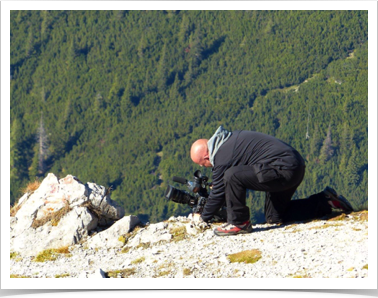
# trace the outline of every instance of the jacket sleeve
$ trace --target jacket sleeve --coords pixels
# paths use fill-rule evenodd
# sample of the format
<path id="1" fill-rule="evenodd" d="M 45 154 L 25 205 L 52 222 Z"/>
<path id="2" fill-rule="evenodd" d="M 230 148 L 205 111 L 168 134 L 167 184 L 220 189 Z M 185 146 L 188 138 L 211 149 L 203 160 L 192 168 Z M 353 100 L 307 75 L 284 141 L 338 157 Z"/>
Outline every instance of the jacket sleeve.
<path id="1" fill-rule="evenodd" d="M 207 200 L 207 202 L 201 215 L 202 219 L 205 221 L 209 221 L 222 206 L 225 202 L 225 188 L 224 184 L 223 179 L 224 174 L 228 167 L 227 165 L 220 165 L 222 166 L 217 166 L 213 168 L 213 174 L 212 189 Z"/>

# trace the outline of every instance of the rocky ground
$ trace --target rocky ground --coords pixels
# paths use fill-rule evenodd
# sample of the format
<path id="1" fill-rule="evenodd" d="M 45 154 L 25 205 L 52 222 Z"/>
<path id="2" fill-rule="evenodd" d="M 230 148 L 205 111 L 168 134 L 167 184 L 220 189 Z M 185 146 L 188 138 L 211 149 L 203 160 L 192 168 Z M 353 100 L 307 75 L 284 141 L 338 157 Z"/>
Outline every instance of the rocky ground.
<path id="1" fill-rule="evenodd" d="M 236 288 L 262 287 L 277 288 L 279 279 L 285 280 L 284 286 L 295 280 L 338 279 L 331 287 L 340 287 L 342 279 L 349 279 L 345 287 L 351 287 L 357 281 L 370 281 L 372 275 L 376 285 L 376 271 L 371 271 L 369 279 L 369 227 L 367 211 L 348 214 L 335 213 L 326 218 L 309 222 L 298 222 L 282 225 L 256 224 L 252 234 L 227 237 L 216 237 L 213 232 L 217 225 L 202 229 L 194 227 L 188 217 L 173 217 L 164 222 L 143 225 L 136 215 L 125 216 L 124 210 L 111 200 L 109 189 L 91 182 L 83 183 L 76 177 L 71 175 L 61 179 L 51 173 L 39 184 L 30 186 L 10 212 L 9 246 L 10 252 L 9 267 L 2 271 L 2 287 L 11 288 L 39 287 L 48 288 L 54 285 L 53 281 L 70 281 L 63 288 L 82 287 L 87 284 L 88 288 L 100 288 L 104 280 L 123 281 L 120 287 L 135 288 L 148 288 L 165 286 L 169 288 L 198 288 L 201 281 L 207 281 L 200 286 L 209 289 L 210 282 L 217 281 L 216 288 Z M 316 288 L 324 288 L 325 282 L 316 283 Z M 246 279 L 260 279 L 252 283 Z M 275 281 L 261 286 L 271 279 Z M 11 277 L 6 282 L 3 276 Z M 2 254 L 2 270 L 4 265 Z M 374 269 L 376 264 L 372 261 Z"/>
<path id="2" fill-rule="evenodd" d="M 116 248 L 90 245 L 90 236 L 79 243 L 59 250 L 47 250 L 40 256 L 22 256 L 16 252 L 11 253 L 10 277 L 57 278 L 102 278 L 106 277 L 131 278 L 232 278 L 368 278 L 368 213 L 366 211 L 348 214 L 335 214 L 331 217 L 306 223 L 295 223 L 280 225 L 259 224 L 253 226 L 254 230 L 251 234 L 223 237 L 215 236 L 213 232 L 215 225 L 206 230 L 199 230 L 191 226 L 189 219 L 185 217 L 171 218 L 167 221 L 142 227 L 138 226 L 129 233 L 119 236 L 120 245 Z M 246 257 L 241 261 L 233 259 L 238 252 Z"/>

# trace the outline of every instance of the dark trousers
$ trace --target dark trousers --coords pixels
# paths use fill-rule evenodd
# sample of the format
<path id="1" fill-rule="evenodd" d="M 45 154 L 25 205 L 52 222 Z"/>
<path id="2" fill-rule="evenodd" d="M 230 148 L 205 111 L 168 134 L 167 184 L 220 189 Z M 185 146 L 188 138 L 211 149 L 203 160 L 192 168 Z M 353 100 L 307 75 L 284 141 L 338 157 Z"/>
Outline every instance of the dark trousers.
<path id="1" fill-rule="evenodd" d="M 232 224 L 236 225 L 241 224 L 250 219 L 250 214 L 249 209 L 246 205 L 246 189 L 266 192 L 265 207 L 265 218 L 268 223 L 279 223 L 291 221 L 303 221 L 321 217 L 327 214 L 331 213 L 331 208 L 326 199 L 324 193 L 315 194 L 306 199 L 295 200 L 291 200 L 294 193 L 304 178 L 305 166 L 292 170 L 270 169 L 275 172 L 268 173 L 268 176 L 273 180 L 261 182 L 262 178 L 257 176 L 256 168 L 248 166 L 236 166 L 227 170 L 224 175 L 225 193 L 227 208 L 227 221 Z"/>

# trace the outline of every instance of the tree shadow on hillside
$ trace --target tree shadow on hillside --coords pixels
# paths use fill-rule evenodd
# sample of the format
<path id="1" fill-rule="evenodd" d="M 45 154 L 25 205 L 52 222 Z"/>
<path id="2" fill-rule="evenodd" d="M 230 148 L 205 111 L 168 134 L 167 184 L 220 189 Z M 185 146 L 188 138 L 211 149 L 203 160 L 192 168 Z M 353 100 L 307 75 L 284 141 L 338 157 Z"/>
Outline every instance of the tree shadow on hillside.
<path id="1" fill-rule="evenodd" d="M 202 55 L 203 59 L 206 59 L 211 55 L 219 51 L 220 46 L 222 45 L 226 38 L 226 36 L 221 36 L 221 37 L 215 40 L 210 47 L 202 52 Z"/>

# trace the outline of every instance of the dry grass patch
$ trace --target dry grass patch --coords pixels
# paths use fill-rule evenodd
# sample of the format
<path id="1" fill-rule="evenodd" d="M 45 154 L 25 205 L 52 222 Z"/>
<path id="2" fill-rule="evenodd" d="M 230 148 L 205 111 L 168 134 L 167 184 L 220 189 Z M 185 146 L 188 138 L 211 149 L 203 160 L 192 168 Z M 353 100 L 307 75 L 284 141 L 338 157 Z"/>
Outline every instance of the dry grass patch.
<path id="1" fill-rule="evenodd" d="M 44 217 L 40 219 L 35 219 L 32 224 L 31 227 L 35 229 L 44 225 L 48 222 L 51 222 L 52 226 L 56 226 L 58 225 L 60 220 L 69 212 L 71 211 L 68 201 L 64 200 L 65 205 L 64 206 L 64 207 L 60 209 L 55 212 L 50 213 Z"/>
<path id="2" fill-rule="evenodd" d="M 166 262 L 157 267 L 157 271 L 154 277 L 160 277 L 165 276 L 170 274 L 174 268 L 174 264 L 169 262 Z"/>
<path id="3" fill-rule="evenodd" d="M 59 255 L 64 254 L 67 256 L 65 257 L 71 257 L 71 253 L 70 255 L 67 245 L 66 247 L 62 247 L 57 249 L 47 249 L 39 253 L 33 260 L 34 262 L 38 262 L 55 261 L 58 257 Z"/>
<path id="4" fill-rule="evenodd" d="M 298 227 L 299 224 L 291 224 L 289 225 L 284 227 L 284 230 L 294 229 Z"/>
<path id="5" fill-rule="evenodd" d="M 21 205 L 16 205 L 19 203 L 14 203 L 16 204 L 12 207 L 11 205 L 10 208 L 10 217 L 14 217 L 18 211 L 21 207 Z"/>
<path id="6" fill-rule="evenodd" d="M 41 183 L 42 182 L 36 179 L 35 181 L 31 182 L 28 183 L 25 187 L 21 189 L 21 193 L 25 194 L 26 193 L 32 193 L 38 189 Z M 13 206 L 10 206 L 10 216 L 13 217 L 15 216 L 18 211 L 21 207 L 22 206 L 18 204 L 18 201 L 16 201 Z"/>
<path id="7" fill-rule="evenodd" d="M 54 249 L 56 253 L 63 254 L 68 254 L 70 253 L 69 248 L 69 246 L 65 246 L 57 249 Z"/>
<path id="8" fill-rule="evenodd" d="M 12 259 L 17 262 L 21 261 L 23 259 L 20 255 L 19 253 L 15 252 L 10 252 L 10 257 L 11 261 Z"/>
<path id="9" fill-rule="evenodd" d="M 41 183 L 41 181 L 37 179 L 32 182 L 28 183 L 26 187 L 25 187 L 21 190 L 23 194 L 24 193 L 32 193 L 38 189 Z"/>
<path id="10" fill-rule="evenodd" d="M 192 270 L 188 268 L 185 268 L 183 271 L 183 275 L 186 276 L 191 274 L 192 272 Z"/>
<path id="11" fill-rule="evenodd" d="M 133 229 L 134 230 L 130 232 L 123 235 L 119 236 L 118 240 L 122 242 L 123 244 L 124 245 L 138 233 L 142 228 L 142 226 L 137 226 Z"/>
<path id="12" fill-rule="evenodd" d="M 343 221 L 347 219 L 347 215 L 344 213 L 342 214 L 341 214 L 335 217 L 328 219 L 328 221 Z"/>
<path id="13" fill-rule="evenodd" d="M 330 221 L 341 221 L 353 219 L 353 220 L 362 221 L 368 221 L 368 210 L 364 210 L 362 211 L 353 212 L 349 213 L 345 214 L 346 213 L 336 214 L 330 215 L 327 220 Z"/>
<path id="14" fill-rule="evenodd" d="M 127 240 L 125 236 L 120 236 L 118 239 L 118 241 L 122 242 L 123 244 L 124 246 Z"/>
<path id="15" fill-rule="evenodd" d="M 340 223 L 333 223 L 331 224 L 327 223 L 320 226 L 317 226 L 309 228 L 309 230 L 321 229 L 325 229 L 331 227 L 335 227 L 343 225 Z"/>
<path id="16" fill-rule="evenodd" d="M 55 275 L 55 278 L 63 278 L 68 277 L 71 275 L 67 273 L 64 274 L 61 274 Z"/>
<path id="17" fill-rule="evenodd" d="M 353 218 L 360 221 L 368 221 L 368 210 L 363 210 L 365 211 L 356 212 L 352 214 Z"/>
<path id="18" fill-rule="evenodd" d="M 140 243 L 136 246 L 136 250 L 137 249 L 141 247 L 144 249 L 146 249 L 150 247 L 152 245 L 150 244 L 152 243 L 148 242 L 145 243 L 142 242 Z"/>
<path id="19" fill-rule="evenodd" d="M 170 271 L 163 271 L 165 270 L 161 271 L 154 277 L 160 277 L 165 276 L 170 274 Z"/>
<path id="20" fill-rule="evenodd" d="M 30 278 L 30 276 L 24 276 L 16 274 L 10 274 L 10 278 Z"/>
<path id="21" fill-rule="evenodd" d="M 237 262 L 242 263 L 246 263 L 251 264 L 256 262 L 261 259 L 261 252 L 257 249 L 252 249 L 254 250 L 249 250 L 229 255 L 228 256 L 227 258 L 229 259 L 231 263 Z"/>
<path id="22" fill-rule="evenodd" d="M 294 278 L 312 278 L 307 274 L 303 275 L 296 275 L 292 277 Z"/>
<path id="23" fill-rule="evenodd" d="M 137 259 L 136 259 L 131 262 L 131 264 L 139 264 L 145 261 L 145 257 L 141 257 Z"/>
<path id="24" fill-rule="evenodd" d="M 135 274 L 136 273 L 136 269 L 133 267 L 134 268 L 129 268 L 121 270 L 116 270 L 107 272 L 107 274 L 106 274 L 108 278 L 119 278 L 117 277 L 124 278 L 128 278 L 130 276 Z"/>
<path id="25" fill-rule="evenodd" d="M 122 247 L 121 253 L 128 253 L 131 249 L 131 247 L 124 247 L 123 249 Z"/>
<path id="26" fill-rule="evenodd" d="M 363 266 L 362 269 L 364 269 L 368 270 L 368 264 L 367 264 Z"/>
<path id="27" fill-rule="evenodd" d="M 10 259 L 15 259 L 19 254 L 20 253 L 14 252 L 10 252 Z"/>
<path id="28" fill-rule="evenodd" d="M 184 226 L 180 226 L 178 227 L 174 227 L 169 230 L 170 234 L 172 234 L 172 241 L 177 242 L 185 239 L 187 234 L 186 227 Z"/>

